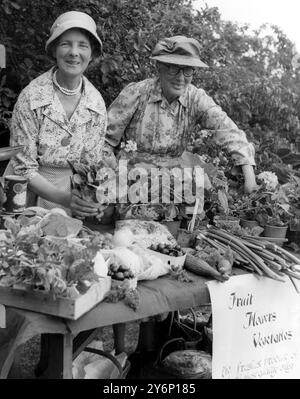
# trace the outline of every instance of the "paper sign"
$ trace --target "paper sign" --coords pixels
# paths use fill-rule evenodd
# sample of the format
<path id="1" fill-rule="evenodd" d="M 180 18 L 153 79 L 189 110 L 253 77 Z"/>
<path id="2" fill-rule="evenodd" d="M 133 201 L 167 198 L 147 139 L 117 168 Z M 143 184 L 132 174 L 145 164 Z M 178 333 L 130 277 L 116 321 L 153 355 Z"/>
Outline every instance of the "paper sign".
<path id="1" fill-rule="evenodd" d="M 220 379 L 300 379 L 300 297 L 288 277 L 284 283 L 265 277 L 257 277 L 253 275 L 232 276 L 227 282 L 222 283 L 215 281 L 208 282 L 212 306 L 213 330 L 213 347 L 212 378 Z"/>

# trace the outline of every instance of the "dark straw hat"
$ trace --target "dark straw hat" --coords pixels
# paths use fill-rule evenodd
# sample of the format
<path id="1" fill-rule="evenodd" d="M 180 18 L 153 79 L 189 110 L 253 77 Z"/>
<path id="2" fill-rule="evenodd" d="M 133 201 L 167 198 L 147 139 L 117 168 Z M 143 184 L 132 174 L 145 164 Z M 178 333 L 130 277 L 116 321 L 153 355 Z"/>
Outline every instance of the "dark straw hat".
<path id="1" fill-rule="evenodd" d="M 201 61 L 200 56 L 201 50 L 199 42 L 195 39 L 182 36 L 175 36 L 170 38 L 165 38 L 159 41 L 156 45 L 154 49 L 150 58 L 161 62 L 165 63 L 198 67 L 209 67 L 205 63 Z"/>

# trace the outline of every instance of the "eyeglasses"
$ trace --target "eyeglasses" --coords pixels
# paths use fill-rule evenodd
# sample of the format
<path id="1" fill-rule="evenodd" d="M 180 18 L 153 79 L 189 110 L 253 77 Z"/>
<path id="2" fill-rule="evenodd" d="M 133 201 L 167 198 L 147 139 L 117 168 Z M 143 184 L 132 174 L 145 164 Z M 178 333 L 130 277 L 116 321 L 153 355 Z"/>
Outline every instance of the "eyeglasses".
<path id="1" fill-rule="evenodd" d="M 172 76 L 176 76 L 182 70 L 183 73 L 185 77 L 190 77 L 194 74 L 195 70 L 194 68 L 186 66 L 184 67 L 180 67 L 176 65 L 168 64 L 163 64 L 167 69 L 169 74 Z"/>

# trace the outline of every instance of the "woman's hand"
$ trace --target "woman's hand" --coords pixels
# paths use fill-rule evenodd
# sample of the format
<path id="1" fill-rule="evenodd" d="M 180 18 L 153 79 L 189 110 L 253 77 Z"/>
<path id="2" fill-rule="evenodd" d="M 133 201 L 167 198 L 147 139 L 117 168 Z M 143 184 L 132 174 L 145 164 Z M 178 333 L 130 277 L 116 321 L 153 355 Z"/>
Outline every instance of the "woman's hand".
<path id="1" fill-rule="evenodd" d="M 258 186 L 256 182 L 256 179 L 253 167 L 250 165 L 242 165 L 242 169 L 244 177 L 244 191 L 246 194 L 250 194 L 252 192 L 257 190 L 258 188 Z"/>
<path id="2" fill-rule="evenodd" d="M 103 206 L 97 203 L 93 202 L 89 202 L 85 200 L 80 197 L 80 193 L 76 190 L 72 190 L 71 195 L 70 201 L 70 205 L 69 206 L 73 216 L 74 216 L 81 219 L 81 218 L 98 216 L 99 218 L 103 213 Z"/>

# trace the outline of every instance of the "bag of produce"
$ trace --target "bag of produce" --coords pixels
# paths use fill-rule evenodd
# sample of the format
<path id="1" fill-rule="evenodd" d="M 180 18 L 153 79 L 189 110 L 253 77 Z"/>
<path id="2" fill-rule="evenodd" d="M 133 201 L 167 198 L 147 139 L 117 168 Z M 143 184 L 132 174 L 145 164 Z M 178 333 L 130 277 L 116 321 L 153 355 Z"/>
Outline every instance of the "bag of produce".
<path id="1" fill-rule="evenodd" d="M 154 280 L 161 276 L 166 274 L 170 272 L 171 266 L 154 254 L 152 254 L 148 251 L 138 245 L 135 245 L 130 248 L 134 253 L 138 255 L 142 263 L 143 270 L 137 275 L 137 280 Z"/>
<path id="2" fill-rule="evenodd" d="M 117 247 L 109 251 L 109 257 L 107 261 L 108 267 L 108 273 L 113 279 L 122 281 L 127 279 L 132 282 L 131 288 L 135 288 L 136 284 L 138 280 L 152 280 L 166 274 L 170 271 L 170 266 L 164 262 L 158 257 L 150 254 L 146 249 L 136 244 L 129 247 L 130 248 L 122 247 Z"/>
<path id="3" fill-rule="evenodd" d="M 111 277 L 120 280 L 124 280 L 124 278 L 133 278 L 138 276 L 143 270 L 143 266 L 142 261 L 138 255 L 128 248 L 124 247 L 116 247 L 110 251 L 109 258 L 107 262 L 109 271 L 112 272 Z"/>
<path id="4" fill-rule="evenodd" d="M 116 222 L 116 231 L 127 228 L 126 229 L 131 231 L 133 235 L 133 240 L 141 246 L 147 248 L 152 245 L 165 244 L 172 244 L 174 247 L 177 243 L 175 239 L 170 232 L 167 227 L 163 225 L 158 222 L 132 219 L 125 220 L 121 220 Z"/>

